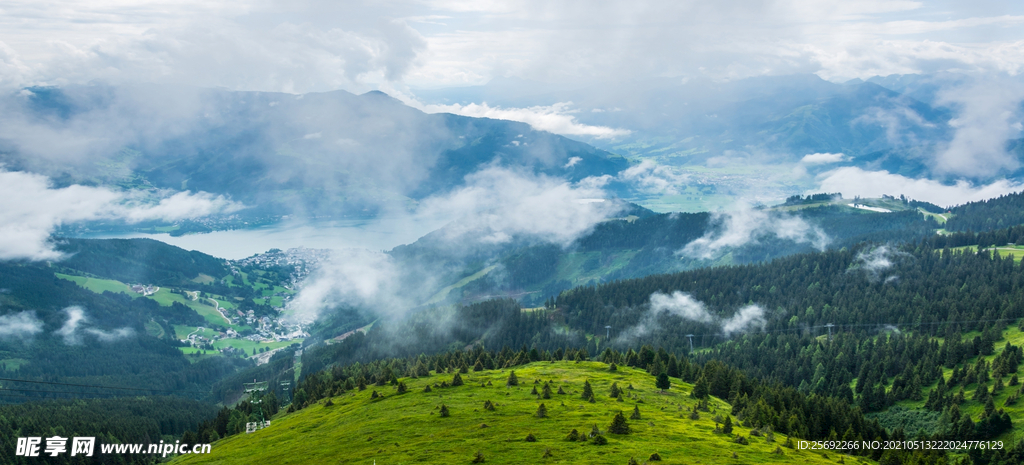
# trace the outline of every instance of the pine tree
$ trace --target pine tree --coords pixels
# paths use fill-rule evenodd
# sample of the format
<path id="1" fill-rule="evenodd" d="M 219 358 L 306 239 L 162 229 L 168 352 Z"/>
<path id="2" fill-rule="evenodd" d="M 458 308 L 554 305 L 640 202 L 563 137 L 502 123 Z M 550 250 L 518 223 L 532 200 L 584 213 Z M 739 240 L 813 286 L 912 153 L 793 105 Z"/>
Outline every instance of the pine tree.
<path id="1" fill-rule="evenodd" d="M 537 440 L 534 434 L 532 433 L 528 433 L 528 434 L 524 440 L 526 441 L 524 442 L 537 442 Z"/>
<path id="2" fill-rule="evenodd" d="M 484 369 L 483 365 L 479 359 L 478 359 L 475 364 L 472 371 L 476 372 L 483 371 Z"/>
<path id="3" fill-rule="evenodd" d="M 724 423 L 722 427 L 722 432 L 725 434 L 730 434 L 733 430 L 733 425 L 731 420 L 731 416 L 727 415 L 726 416 Z"/>
<path id="4" fill-rule="evenodd" d="M 581 436 L 577 429 L 572 429 L 570 433 L 565 438 L 567 441 L 574 442 L 580 441 Z"/>
<path id="5" fill-rule="evenodd" d="M 609 396 L 613 398 L 617 398 L 620 394 L 620 390 L 617 384 L 617 382 L 613 382 L 612 386 L 611 384 L 610 392 Z"/>
<path id="6" fill-rule="evenodd" d="M 630 434 L 631 429 L 625 417 L 620 410 L 613 418 L 612 422 L 608 429 L 608 432 L 614 434 Z"/>
<path id="7" fill-rule="evenodd" d="M 552 395 L 551 389 L 549 383 L 545 382 L 542 390 L 541 397 L 544 399 L 550 399 Z"/>
<path id="8" fill-rule="evenodd" d="M 630 419 L 635 420 L 640 420 L 641 418 L 641 414 L 639 410 L 638 405 L 635 405 L 634 409 L 630 417 Z"/>
<path id="9" fill-rule="evenodd" d="M 484 410 L 489 411 L 495 411 L 495 407 L 491 400 L 486 400 L 483 406 Z"/>
<path id="10" fill-rule="evenodd" d="M 461 386 L 464 384 L 461 376 L 459 373 L 455 373 L 455 374 L 452 380 L 451 385 L 453 387 Z"/>
<path id="11" fill-rule="evenodd" d="M 670 389 L 671 384 L 667 373 L 663 372 L 657 376 L 656 385 L 657 388 L 663 391 Z"/>
<path id="12" fill-rule="evenodd" d="M 539 393 L 537 390 L 536 386 L 533 386 L 530 394 L 533 395 L 539 395 Z"/>
<path id="13" fill-rule="evenodd" d="M 518 386 L 519 382 L 515 374 L 514 370 L 512 371 L 511 371 L 506 383 L 506 386 Z"/>
<path id="14" fill-rule="evenodd" d="M 560 386 L 557 392 L 557 394 L 563 395 L 567 394 L 566 393 L 562 387 Z"/>
<path id="15" fill-rule="evenodd" d="M 450 416 L 450 412 L 448 408 L 445 404 L 442 404 L 440 408 L 440 412 L 439 413 L 441 417 L 448 417 Z"/>
<path id="16" fill-rule="evenodd" d="M 404 382 L 399 382 L 397 388 L 397 393 L 399 394 L 403 394 L 407 392 L 408 391 L 407 387 Z"/>
<path id="17" fill-rule="evenodd" d="M 705 399 L 709 396 L 710 390 L 710 385 L 704 373 L 702 373 L 698 379 L 692 391 L 691 396 L 698 399 Z"/>
<path id="18" fill-rule="evenodd" d="M 535 414 L 536 418 L 546 418 L 547 416 L 547 410 L 546 406 L 542 403 L 538 408 Z"/>
<path id="19" fill-rule="evenodd" d="M 618 368 L 616 364 L 615 363 L 611 363 L 609 367 L 609 371 L 614 372 L 616 372 Z"/>
<path id="20" fill-rule="evenodd" d="M 485 459 L 482 453 L 483 452 L 477 451 L 474 455 L 474 459 L 470 462 L 473 463 L 484 463 Z"/>
<path id="21" fill-rule="evenodd" d="M 588 380 L 586 380 L 584 385 L 583 390 L 581 397 L 584 399 L 588 400 L 593 397 L 593 390 Z"/>

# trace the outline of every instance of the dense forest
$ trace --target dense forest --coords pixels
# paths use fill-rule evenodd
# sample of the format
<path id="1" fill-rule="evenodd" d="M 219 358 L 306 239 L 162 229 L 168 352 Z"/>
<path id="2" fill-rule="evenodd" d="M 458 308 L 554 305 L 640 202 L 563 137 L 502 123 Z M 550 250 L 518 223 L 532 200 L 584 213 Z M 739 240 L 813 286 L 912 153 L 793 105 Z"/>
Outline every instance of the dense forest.
<path id="1" fill-rule="evenodd" d="M 954 207 L 948 211 L 954 215 L 946 222 L 945 228 L 950 231 L 973 231 L 977 232 L 994 230 L 1024 224 L 1024 192 L 1017 192 L 986 200 L 968 203 Z"/>
<path id="2" fill-rule="evenodd" d="M 0 406 L 0 463 L 13 465 L 45 463 L 50 464 L 152 464 L 160 462 L 160 456 L 140 454 L 106 455 L 99 453 L 99 444 L 124 443 L 159 443 L 162 439 L 171 443 L 187 431 L 196 429 L 201 422 L 216 415 L 217 409 L 211 405 L 177 397 L 140 397 L 132 398 L 76 400 L 37 402 Z M 36 458 L 15 456 L 17 437 L 96 437 L 96 448 L 92 457 L 80 455 L 73 457 L 68 453 L 60 454 L 55 457 L 45 456 Z"/>

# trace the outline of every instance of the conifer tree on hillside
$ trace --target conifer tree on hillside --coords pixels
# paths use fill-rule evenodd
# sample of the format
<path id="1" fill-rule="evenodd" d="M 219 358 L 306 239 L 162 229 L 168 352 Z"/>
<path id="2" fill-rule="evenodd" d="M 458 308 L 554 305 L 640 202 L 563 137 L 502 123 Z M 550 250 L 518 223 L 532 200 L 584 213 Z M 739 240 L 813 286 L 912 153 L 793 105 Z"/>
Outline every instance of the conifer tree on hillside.
<path id="1" fill-rule="evenodd" d="M 657 377 L 656 383 L 656 387 L 662 391 L 669 390 L 671 385 L 668 374 L 662 371 Z"/>
<path id="2" fill-rule="evenodd" d="M 519 382 L 515 374 L 514 370 L 512 370 L 507 380 L 506 385 L 509 386 L 518 386 Z"/>
<path id="3" fill-rule="evenodd" d="M 583 399 L 588 400 L 593 397 L 594 397 L 593 392 L 592 386 L 590 385 L 589 380 L 585 381 L 585 382 L 581 396 Z"/>
<path id="4" fill-rule="evenodd" d="M 541 397 L 544 399 L 550 399 L 552 395 L 551 389 L 549 383 L 545 382 L 542 390 Z"/>
<path id="5" fill-rule="evenodd" d="M 709 396 L 710 390 L 710 385 L 704 373 L 702 373 L 695 384 L 691 394 L 693 398 L 700 399 L 705 399 Z"/>
<path id="6" fill-rule="evenodd" d="M 608 429 L 608 432 L 614 434 L 631 434 L 631 429 L 622 411 L 619 411 L 613 418 L 612 422 Z"/>
<path id="7" fill-rule="evenodd" d="M 461 386 L 464 384 L 461 376 L 459 373 L 455 373 L 455 374 L 451 383 L 451 387 Z"/>

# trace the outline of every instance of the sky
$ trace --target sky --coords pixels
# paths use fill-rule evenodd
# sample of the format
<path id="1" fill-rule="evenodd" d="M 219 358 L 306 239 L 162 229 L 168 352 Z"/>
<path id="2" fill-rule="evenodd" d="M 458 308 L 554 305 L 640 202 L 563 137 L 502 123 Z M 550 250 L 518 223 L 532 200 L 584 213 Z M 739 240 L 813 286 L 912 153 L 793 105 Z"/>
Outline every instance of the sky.
<path id="1" fill-rule="evenodd" d="M 1024 3 L 1000 1 L 810 0 L 636 1 L 624 2 L 582 1 L 312 1 L 224 0 L 219 1 L 105 0 L 87 2 L 7 0 L 0 7 L 0 86 L 13 87 L 42 84 L 147 82 L 299 93 L 340 89 L 358 92 L 376 89 L 399 92 L 414 88 L 479 85 L 501 76 L 577 86 L 659 77 L 704 76 L 721 80 L 768 75 L 811 73 L 832 81 L 892 74 L 946 72 L 1019 74 L 1024 63 Z"/>

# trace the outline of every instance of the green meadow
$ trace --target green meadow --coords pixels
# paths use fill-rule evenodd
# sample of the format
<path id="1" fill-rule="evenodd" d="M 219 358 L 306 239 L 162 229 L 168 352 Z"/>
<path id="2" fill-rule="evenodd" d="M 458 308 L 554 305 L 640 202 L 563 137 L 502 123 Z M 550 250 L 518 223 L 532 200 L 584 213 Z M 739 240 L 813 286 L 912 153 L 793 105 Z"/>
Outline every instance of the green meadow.
<path id="1" fill-rule="evenodd" d="M 409 391 L 398 395 L 396 386 L 369 386 L 363 391 L 354 390 L 316 403 L 296 412 L 278 414 L 270 427 L 251 434 L 238 434 L 213 443 L 212 454 L 179 456 L 173 464 L 242 464 L 263 463 L 286 464 L 359 464 L 472 463 L 478 451 L 485 463 L 502 464 L 544 463 L 561 464 L 627 464 L 632 457 L 642 464 L 657 453 L 665 464 L 836 463 L 842 454 L 804 451 L 782 446 L 787 438 L 779 433 L 771 443 L 737 424 L 732 434 L 715 433 L 715 417 L 725 418 L 732 408 L 722 400 L 712 399 L 708 411 L 699 411 L 699 420 L 689 418 L 696 401 L 689 396 L 692 386 L 675 379 L 669 391 L 659 392 L 653 377 L 640 370 L 623 367 L 612 373 L 604 362 L 535 362 L 515 369 L 520 385 L 507 388 L 509 369 L 462 373 L 463 387 L 434 387 L 443 381 L 452 382 L 453 374 L 439 374 L 416 379 L 402 378 Z M 636 406 L 641 418 L 627 420 L 632 434 L 612 434 L 607 431 L 615 415 L 621 411 L 628 419 Z M 608 442 L 604 445 L 565 439 L 573 429 L 586 436 L 596 425 Z M 591 383 L 596 401 L 592 404 L 580 396 L 585 380 Z M 623 402 L 608 396 L 612 382 L 623 388 Z M 551 399 L 542 399 L 533 389 L 541 392 L 545 381 L 552 387 Z M 548 413 L 543 419 L 536 414 L 543 403 Z M 484 410 L 485 400 L 494 403 L 494 411 Z M 845 457 L 848 464 L 866 459 Z M 441 416 L 442 404 L 451 416 Z M 748 444 L 736 441 L 742 435 Z M 374 391 L 382 396 L 371 400 Z M 433 391 L 423 392 L 428 384 Z M 526 440 L 531 434 L 537 441 Z"/>

